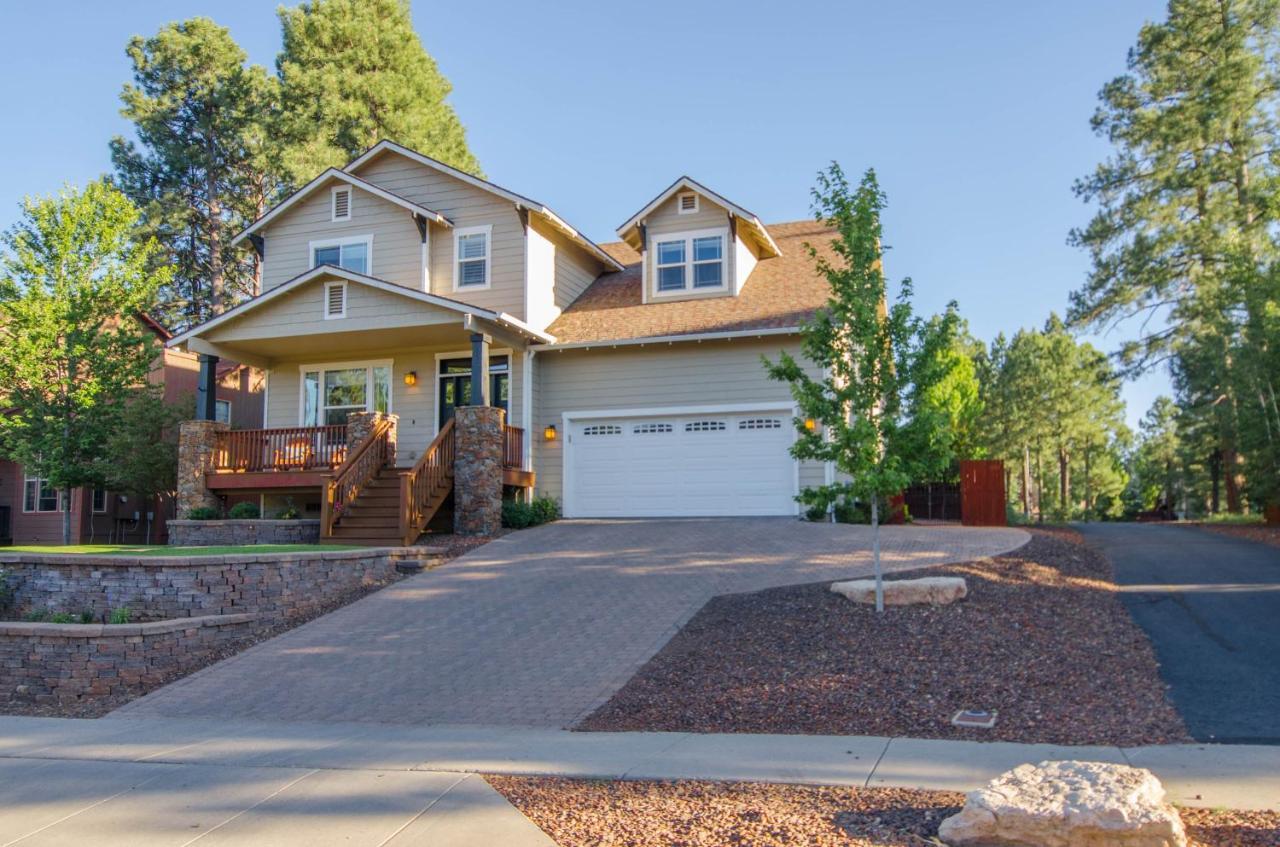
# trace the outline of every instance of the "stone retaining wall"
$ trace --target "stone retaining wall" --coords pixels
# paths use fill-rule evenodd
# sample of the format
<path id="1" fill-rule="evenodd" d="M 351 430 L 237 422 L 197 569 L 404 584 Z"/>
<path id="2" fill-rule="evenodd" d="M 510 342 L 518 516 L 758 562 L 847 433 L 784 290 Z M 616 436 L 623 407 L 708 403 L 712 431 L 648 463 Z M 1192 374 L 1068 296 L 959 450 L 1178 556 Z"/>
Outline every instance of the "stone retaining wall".
<path id="1" fill-rule="evenodd" d="M 174 519 L 167 522 L 169 534 L 168 544 L 176 546 L 231 546 L 261 544 L 285 544 L 318 543 L 320 538 L 320 520 L 233 519 L 221 520 L 198 520 Z"/>
<path id="2" fill-rule="evenodd" d="M 26 623 L 0 623 L 0 702 L 7 700 L 41 703 L 72 703 L 86 698 L 143 693 L 208 662 L 225 645 L 252 634 L 258 625 L 258 615 L 235 614 L 194 617 L 149 623 L 117 625 Z"/>
<path id="3" fill-rule="evenodd" d="M 259 614 L 263 626 L 309 613 L 362 586 L 391 578 L 399 561 L 426 560 L 439 555 L 419 548 L 388 549 L 190 557 L 143 557 L 0 553 L 0 569 L 4 569 L 15 600 L 14 616 L 19 617 L 34 608 L 74 614 L 90 610 L 97 619 L 117 608 L 128 607 L 135 617 L 148 620 L 245 613 Z"/>

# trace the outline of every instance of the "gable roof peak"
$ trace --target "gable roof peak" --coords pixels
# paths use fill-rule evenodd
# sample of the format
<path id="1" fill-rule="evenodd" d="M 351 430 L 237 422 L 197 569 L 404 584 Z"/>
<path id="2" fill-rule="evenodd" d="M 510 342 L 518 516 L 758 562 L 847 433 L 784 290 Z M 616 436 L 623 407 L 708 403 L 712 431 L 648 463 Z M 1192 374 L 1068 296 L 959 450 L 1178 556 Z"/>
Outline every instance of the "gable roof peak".
<path id="1" fill-rule="evenodd" d="M 673 196 L 682 191 L 691 190 L 726 209 L 730 215 L 741 221 L 761 248 L 765 257 L 781 256 L 781 251 L 768 230 L 755 214 L 710 189 L 687 175 L 682 175 L 618 228 L 617 233 L 622 240 L 634 246 L 638 243 L 637 230 L 647 217 Z"/>

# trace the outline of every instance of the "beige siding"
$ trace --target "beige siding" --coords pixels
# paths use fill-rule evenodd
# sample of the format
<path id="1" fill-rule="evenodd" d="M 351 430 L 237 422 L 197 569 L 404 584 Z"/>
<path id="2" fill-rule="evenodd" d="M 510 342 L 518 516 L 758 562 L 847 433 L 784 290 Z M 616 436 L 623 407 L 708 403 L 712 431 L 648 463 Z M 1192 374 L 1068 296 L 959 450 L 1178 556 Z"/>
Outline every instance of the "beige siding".
<path id="1" fill-rule="evenodd" d="M 310 242 L 367 235 L 373 235 L 371 275 L 412 288 L 421 289 L 421 243 L 417 228 L 409 212 L 402 207 L 356 188 L 352 188 L 351 221 L 331 222 L 331 188 L 340 183 L 331 181 L 282 215 L 265 228 L 266 250 L 262 290 L 267 291 L 312 268 Z"/>
<path id="2" fill-rule="evenodd" d="M 272 338 L 442 323 L 458 322 L 460 317 L 456 313 L 413 301 L 401 295 L 350 282 L 346 284 L 347 309 L 345 318 L 325 320 L 323 311 L 325 283 L 322 279 L 316 279 L 204 334 L 204 338 L 213 343 L 231 342 L 255 338 Z"/>
<path id="3" fill-rule="evenodd" d="M 541 438 L 541 429 L 550 423 L 563 430 L 562 416 L 564 412 L 655 407 L 690 407 L 790 400 L 788 385 L 767 379 L 760 356 L 775 358 L 781 349 L 799 356 L 799 342 L 790 337 L 757 339 L 540 352 L 535 359 L 534 464 L 537 492 L 563 501 L 562 475 L 564 434 L 552 443 Z M 801 488 L 824 483 L 822 462 L 802 462 L 800 470 Z"/>
<path id="4" fill-rule="evenodd" d="M 459 228 L 487 225 L 493 226 L 491 253 L 491 287 L 486 290 L 453 291 L 453 232 L 446 227 L 433 226 L 431 232 L 431 282 L 432 292 L 524 319 L 524 231 L 513 204 L 503 198 L 389 151 L 377 157 L 360 168 L 358 174 L 361 178 L 444 215 Z M 409 225 L 416 238 L 416 232 L 410 220 Z"/>
<path id="5" fill-rule="evenodd" d="M 393 360 L 391 412 L 398 416 L 398 465 L 412 465 L 435 436 L 437 419 L 436 402 L 438 394 L 435 376 L 439 354 L 456 354 L 460 357 L 470 356 L 461 346 L 409 349 L 370 354 L 360 361 Z M 302 367 L 324 364 L 337 364 L 346 361 L 339 355 L 332 359 L 321 360 L 314 358 L 280 362 L 270 370 L 267 415 L 267 427 L 298 426 L 301 414 L 301 399 L 300 390 Z M 524 391 L 520 354 L 512 354 L 509 424 L 522 427 L 521 405 Z M 411 387 L 404 384 L 404 374 L 414 370 L 418 376 L 417 384 Z"/>
<path id="6" fill-rule="evenodd" d="M 532 225 L 555 246 L 555 257 L 554 300 L 556 308 L 563 310 L 576 300 L 605 269 L 604 265 L 566 237 L 552 229 L 540 224 Z"/>

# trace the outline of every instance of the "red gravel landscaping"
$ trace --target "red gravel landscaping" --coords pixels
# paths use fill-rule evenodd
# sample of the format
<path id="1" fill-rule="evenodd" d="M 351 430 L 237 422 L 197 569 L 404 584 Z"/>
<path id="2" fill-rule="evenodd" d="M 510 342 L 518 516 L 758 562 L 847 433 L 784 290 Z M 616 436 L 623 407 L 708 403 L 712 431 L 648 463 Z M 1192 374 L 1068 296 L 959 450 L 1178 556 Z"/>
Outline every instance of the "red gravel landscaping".
<path id="1" fill-rule="evenodd" d="M 1169 701 L 1149 641 L 1128 615 L 1114 590 L 1109 564 L 1069 530 L 1036 530 L 1028 546 L 989 560 L 897 573 L 894 577 L 957 575 L 968 579 L 969 598 L 946 607 L 891 607 L 880 615 L 829 591 L 829 582 L 715 597 L 609 701 L 578 725 L 579 730 L 842 734 L 1080 744 L 1143 745 L 1191 741 L 1181 719 Z M 996 709 L 1000 714 L 994 730 L 959 729 L 949 719 L 964 708 Z"/>
<path id="2" fill-rule="evenodd" d="M 962 807 L 963 795 L 952 792 L 737 783 L 573 780 L 556 778 L 489 776 L 486 780 L 561 847 L 595 847 L 608 844 L 630 847 L 671 847 L 675 845 L 745 845 L 775 847 L 804 844 L 819 847 L 915 847 L 933 844 L 939 823 Z M 1280 812 L 1238 812 L 1185 809 L 1181 811 L 1193 847 L 1274 847 L 1280 843 Z"/>

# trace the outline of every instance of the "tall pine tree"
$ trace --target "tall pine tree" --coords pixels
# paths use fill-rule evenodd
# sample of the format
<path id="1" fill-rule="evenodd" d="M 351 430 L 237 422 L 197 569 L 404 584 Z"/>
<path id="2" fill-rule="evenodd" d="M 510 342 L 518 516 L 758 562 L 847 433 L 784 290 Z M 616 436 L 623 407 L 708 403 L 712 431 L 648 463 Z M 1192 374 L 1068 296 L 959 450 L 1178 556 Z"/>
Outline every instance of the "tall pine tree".
<path id="1" fill-rule="evenodd" d="M 480 174 L 479 164 L 467 146 L 464 129 L 452 107 L 445 101 L 452 88 L 423 46 L 413 26 L 408 0 L 310 0 L 295 8 L 282 8 L 279 13 L 283 31 L 283 49 L 277 60 L 283 99 L 281 135 L 286 144 L 284 163 L 295 184 L 304 183 L 328 166 L 340 166 L 380 140 L 393 140 L 467 172 Z"/>
<path id="2" fill-rule="evenodd" d="M 1275 222 L 1280 160 L 1275 155 L 1278 140 L 1280 2 L 1276 0 L 1170 0 L 1167 21 L 1145 25 L 1129 58 L 1129 72 L 1104 86 L 1092 125 L 1115 146 L 1115 154 L 1075 187 L 1079 196 L 1101 207 L 1086 228 L 1072 232 L 1072 241 L 1090 251 L 1094 266 L 1087 284 L 1073 296 L 1071 318 L 1079 325 L 1103 325 L 1119 319 L 1156 315 L 1158 320 L 1140 322 L 1142 336 L 1122 352 L 1133 370 L 1171 359 L 1188 387 L 1183 402 L 1202 397 L 1215 417 L 1220 465 L 1224 468 L 1228 504 L 1233 512 L 1242 508 L 1238 453 L 1245 398 L 1241 396 L 1240 352 L 1232 344 L 1246 326 L 1261 326 L 1266 304 L 1250 293 L 1259 278 L 1257 269 L 1275 254 L 1269 230 Z M 1252 341 L 1268 349 L 1271 341 L 1255 337 Z"/>
<path id="3" fill-rule="evenodd" d="M 152 38 L 133 37 L 126 49 L 134 67 L 134 81 L 122 89 L 123 115 L 135 124 L 137 143 L 117 136 L 110 144 L 118 185 L 142 211 L 142 234 L 157 239 L 163 250 L 154 257 L 158 265 L 173 268 L 173 282 L 162 291 L 158 317 L 170 327 L 185 327 L 207 319 L 255 292 L 261 275 L 254 253 L 230 247 L 231 237 L 275 200 L 280 190 L 269 125 L 275 110 L 276 86 L 274 78 L 261 66 L 246 66 L 246 55 L 226 30 L 205 17 L 166 25 Z"/>

